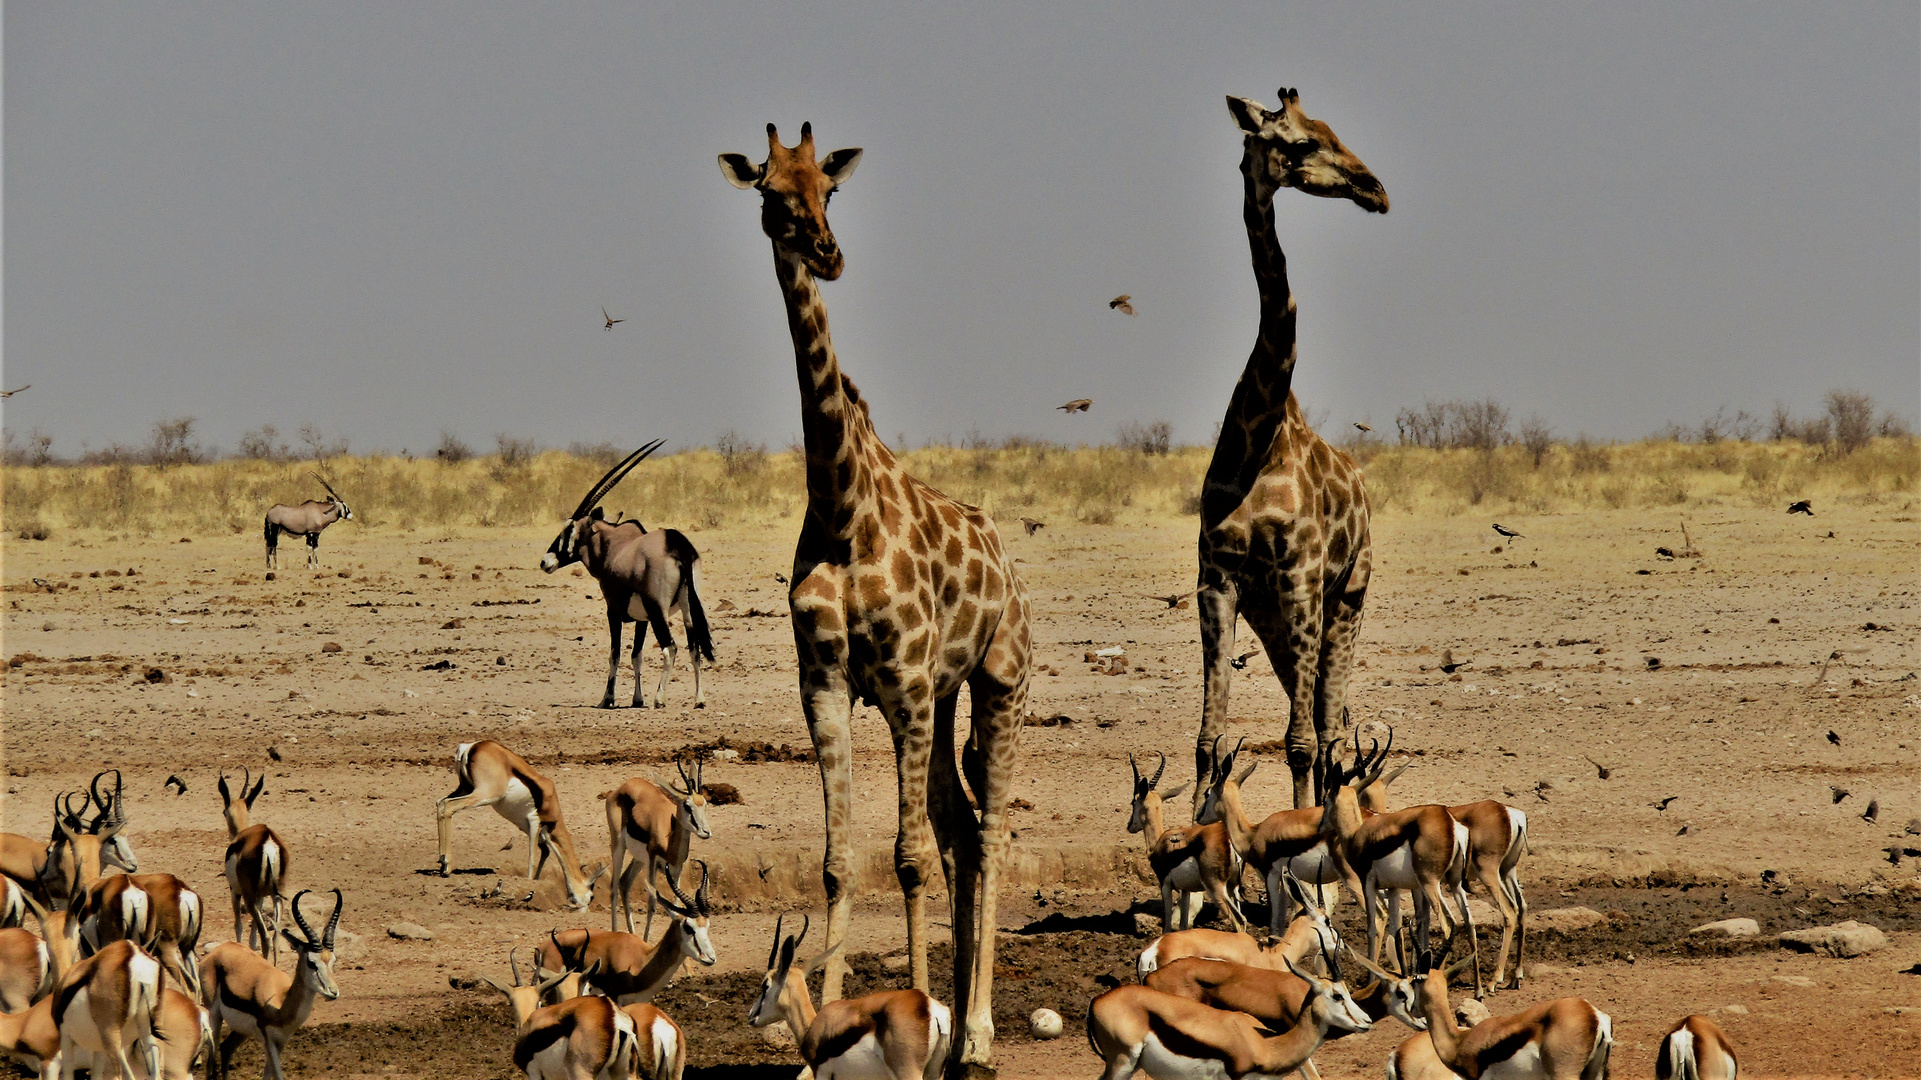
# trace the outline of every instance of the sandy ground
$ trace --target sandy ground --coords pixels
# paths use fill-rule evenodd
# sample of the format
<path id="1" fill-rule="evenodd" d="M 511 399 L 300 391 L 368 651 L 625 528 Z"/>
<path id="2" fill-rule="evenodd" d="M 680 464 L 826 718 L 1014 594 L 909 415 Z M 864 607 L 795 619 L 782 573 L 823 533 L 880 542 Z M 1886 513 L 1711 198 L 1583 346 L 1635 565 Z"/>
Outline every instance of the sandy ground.
<path id="1" fill-rule="evenodd" d="M 1397 803 L 1501 798 L 1529 811 L 1533 851 L 1523 871 L 1535 910 L 1578 903 L 1623 915 L 1589 937 L 1540 935 L 1550 967 L 1489 1003 L 1498 1014 L 1559 994 L 1584 994 L 1616 1018 L 1616 1075 L 1651 1076 L 1654 1039 L 1680 1014 L 1740 1004 L 1748 1014 L 1720 1014 L 1760 1075 L 1921 1075 L 1921 978 L 1900 970 L 1921 960 L 1920 860 L 1886 861 L 1921 808 L 1921 695 L 1915 510 L 1839 507 L 1812 519 L 1716 507 L 1688 522 L 1701 559 L 1664 560 L 1653 549 L 1682 547 L 1678 524 L 1642 510 L 1511 520 L 1528 538 L 1502 551 L 1481 519 L 1383 517 L 1352 714 L 1390 722 L 1418 764 L 1393 789 Z M 684 662 L 661 709 L 598 711 L 607 653 L 603 609 L 592 579 L 536 570 L 552 530 L 326 533 L 322 572 L 300 569 L 305 550 L 283 544 L 284 569 L 265 581 L 258 537 L 139 542 L 99 535 L 5 544 L 5 828 L 43 837 L 51 799 L 108 766 L 124 769 L 140 868 L 178 873 L 207 897 L 209 942 L 229 931 L 216 771 L 267 768 L 267 791 L 254 813 L 288 841 L 292 886 L 347 891 L 345 927 L 366 939 L 288 1056 L 300 1076 L 511 1076 L 505 1007 L 447 981 L 466 971 L 503 969 L 506 949 L 560 925 L 606 925 L 607 915 L 558 912 L 553 874 L 526 904 L 524 841 L 489 811 L 457 818 L 453 878 L 420 873 L 434 865 L 433 802 L 451 789 L 455 744 L 497 737 L 556 779 L 584 861 L 607 857 L 600 793 L 690 744 L 809 746 L 797 705 L 783 587 L 793 523 L 692 532 L 721 656 L 697 712 Z M 1195 613 L 1145 597 L 1192 587 L 1192 524 L 1053 527 L 1010 539 L 1037 611 L 1033 712 L 1072 721 L 1025 731 L 1016 856 L 999 921 L 1014 930 L 1051 915 L 1087 923 L 1077 934 L 1022 934 L 1003 957 L 999 1060 L 1008 1078 L 1096 1073 L 1078 1022 L 1107 960 L 1139 950 L 1125 910 L 1155 894 L 1125 828 L 1129 752 L 1170 754 L 1170 783 L 1187 777 L 1200 701 Z M 746 1054 L 724 988 L 758 970 L 777 909 L 819 906 L 819 774 L 792 763 L 711 763 L 705 779 L 737 785 L 745 802 L 713 811 L 714 839 L 696 849 L 716 867 L 718 970 L 691 981 L 723 1005 L 686 996 L 693 1066 L 791 1057 Z M 880 718 L 857 709 L 865 899 L 850 951 L 895 952 L 904 934 L 892 884 L 893 760 Z M 1754 913 L 1766 932 L 1854 917 L 1891 930 L 1891 949 L 1849 961 L 1790 955 L 1768 945 L 1702 951 L 1683 922 Z M 1237 677 L 1230 714 L 1252 746 L 1284 735 L 1286 702 L 1258 654 Z M 1403 1032 L 1390 1025 L 1319 1056 L 1328 1075 L 1373 1074 Z M 1250 812 L 1282 808 L 1285 768 L 1273 757 L 1247 786 Z M 1068 1016 L 1068 1037 L 1036 1045 L 1017 1022 L 1034 1001 Z M 1099 675 L 1084 654 L 1123 645 L 1131 671 Z M 434 941 L 395 942 L 384 928 L 403 919 L 430 927 Z M 1021 962 L 1050 975 L 1040 990 L 1022 989 Z M 1451 677 L 1437 669 L 1442 649 L 1466 664 Z M 187 796 L 162 794 L 168 773 L 188 781 Z"/>

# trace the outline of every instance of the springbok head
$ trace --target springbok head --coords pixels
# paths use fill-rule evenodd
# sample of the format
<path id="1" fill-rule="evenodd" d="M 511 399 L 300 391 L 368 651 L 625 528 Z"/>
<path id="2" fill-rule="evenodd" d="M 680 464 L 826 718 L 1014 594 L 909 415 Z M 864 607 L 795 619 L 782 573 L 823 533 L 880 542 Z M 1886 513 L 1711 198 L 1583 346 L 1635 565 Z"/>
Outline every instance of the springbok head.
<path id="1" fill-rule="evenodd" d="M 303 890 L 296 894 L 291 905 L 293 917 L 301 932 L 300 936 L 282 928 L 281 935 L 298 953 L 297 969 L 312 977 L 317 993 L 329 1001 L 338 999 L 339 992 L 333 978 L 335 936 L 344 904 L 341 890 L 334 889 L 335 906 L 323 934 L 316 934 L 301 912 L 301 901 L 311 890 Z"/>
<path id="2" fill-rule="evenodd" d="M 810 122 L 802 124 L 800 144 L 790 149 L 781 143 L 775 124 L 767 124 L 768 158 L 757 166 L 744 155 L 729 153 L 718 156 L 723 176 L 737 188 L 759 190 L 763 197 L 762 222 L 765 233 L 779 249 L 791 253 L 822 280 L 836 280 L 844 270 L 844 256 L 828 224 L 825 211 L 834 191 L 853 174 L 863 151 L 857 148 L 836 150 L 818 161 Z"/>
<path id="3" fill-rule="evenodd" d="M 1220 751 L 1220 743 L 1226 736 L 1221 734 L 1214 742 L 1210 756 L 1213 762 L 1211 777 L 1200 812 L 1195 819 L 1197 824 L 1211 824 L 1220 820 L 1224 811 L 1224 799 L 1225 785 L 1231 779 L 1237 786 L 1245 783 L 1259 764 L 1258 759 L 1252 761 L 1236 775 L 1234 771 L 1245 737 L 1240 740 L 1229 754 L 1223 757 Z"/>
<path id="4" fill-rule="evenodd" d="M 1188 786 L 1185 782 L 1166 792 L 1156 792 L 1156 786 L 1164 773 L 1166 764 L 1166 755 L 1157 753 L 1160 759 L 1157 769 L 1151 778 L 1143 778 L 1133 754 L 1129 754 L 1130 767 L 1133 771 L 1133 790 L 1131 814 L 1127 828 L 1130 833 L 1141 833 L 1147 826 L 1151 814 L 1163 799 L 1176 797 Z"/>
<path id="5" fill-rule="evenodd" d="M 702 787 L 703 761 L 695 759 L 691 776 L 685 761 L 676 761 L 676 768 L 680 778 L 680 784 L 666 784 L 667 790 L 678 800 L 680 824 L 702 840 L 711 839 L 707 810 L 709 803 Z"/>
<path id="6" fill-rule="evenodd" d="M 708 966 L 715 964 L 717 957 L 709 935 L 711 909 L 709 897 L 710 882 L 708 866 L 704 861 L 694 860 L 701 870 L 701 881 L 693 897 L 689 897 L 682 889 L 675 875 L 665 875 L 679 904 L 660 897 L 660 903 L 676 918 L 680 933 L 681 948 L 684 954 Z"/>
<path id="7" fill-rule="evenodd" d="M 507 998 L 516 1015 L 517 1022 L 522 1023 L 537 1010 L 546 996 L 576 974 L 564 968 L 558 973 L 547 975 L 541 971 L 538 960 L 534 960 L 532 976 L 524 982 L 517 960 L 517 949 L 510 949 L 509 957 L 512 985 L 503 985 L 489 976 L 481 975 L 481 980 Z"/>
<path id="8" fill-rule="evenodd" d="M 1371 740 L 1369 751 L 1360 750 L 1358 726 L 1354 733 L 1355 761 L 1350 765 L 1343 765 L 1339 759 L 1341 747 L 1338 741 L 1332 740 L 1322 749 L 1317 774 L 1324 811 L 1323 830 L 1331 829 L 1337 803 L 1351 803 L 1350 810 L 1358 815 L 1360 803 L 1359 793 L 1380 779 L 1385 769 L 1394 737 L 1394 729 L 1388 726 L 1388 744 L 1384 749 L 1377 740 Z"/>
<path id="9" fill-rule="evenodd" d="M 635 466 L 665 443 L 662 438 L 642 446 L 610 469 L 589 489 L 543 556 L 539 565 L 543 571 L 551 574 L 566 565 L 579 561 L 581 538 L 594 521 L 604 520 L 604 514 L 598 504 Z"/>
<path id="10" fill-rule="evenodd" d="M 1381 183 L 1358 157 L 1349 151 L 1326 123 L 1309 118 L 1301 109 L 1298 90 L 1282 88 L 1280 108 L 1271 110 L 1251 99 L 1228 96 L 1227 106 L 1244 135 L 1244 171 L 1269 192 L 1287 186 L 1320 197 L 1346 199 L 1371 212 L 1386 214 L 1390 203 Z"/>
<path id="11" fill-rule="evenodd" d="M 1343 978 L 1338 949 L 1325 955 L 1331 981 L 1323 981 L 1295 965 L 1291 959 L 1284 956 L 1283 961 L 1290 972 L 1307 983 L 1310 989 L 1310 999 L 1304 1003 L 1302 1011 L 1327 1016 L 1329 1027 L 1346 1032 L 1358 1033 L 1369 1031 L 1373 1022 L 1354 1000 Z"/>
<path id="12" fill-rule="evenodd" d="M 750 1009 L 748 1020 L 753 1027 L 766 1027 L 785 1019 L 791 1011 L 798 1015 L 798 1003 L 808 1000 L 809 993 L 805 980 L 824 965 L 839 949 L 838 945 L 810 959 L 797 971 L 794 966 L 797 951 L 809 928 L 811 919 L 805 915 L 800 935 L 784 936 L 784 914 L 777 919 L 776 931 L 761 989 Z"/>
<path id="13" fill-rule="evenodd" d="M 329 496 L 328 504 L 336 513 L 339 519 L 346 520 L 354 520 L 353 512 L 322 475 L 316 472 L 312 476 L 326 488 Z"/>
<path id="14" fill-rule="evenodd" d="M 266 774 L 256 779 L 251 777 L 250 768 L 243 767 L 243 781 L 240 786 L 238 798 L 234 795 L 224 771 L 218 776 L 217 789 L 223 801 L 223 813 L 227 820 L 230 836 L 249 827 L 251 807 L 263 793 Z"/>

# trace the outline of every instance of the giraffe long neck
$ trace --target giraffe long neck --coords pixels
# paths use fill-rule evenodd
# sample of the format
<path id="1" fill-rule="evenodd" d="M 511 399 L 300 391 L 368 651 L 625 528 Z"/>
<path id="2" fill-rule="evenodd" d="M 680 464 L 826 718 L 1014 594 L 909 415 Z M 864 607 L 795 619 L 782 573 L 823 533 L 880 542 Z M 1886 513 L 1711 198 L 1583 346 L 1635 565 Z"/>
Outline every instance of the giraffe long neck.
<path id="1" fill-rule="evenodd" d="M 801 399 L 809 517 L 833 535 L 845 535 L 874 490 L 866 453 L 876 441 L 858 392 L 840 371 L 818 283 L 804 262 L 775 246 L 776 271 L 783 292 L 795 351 Z"/>
<path id="2" fill-rule="evenodd" d="M 1276 232 L 1272 189 L 1258 178 L 1252 159 L 1243 158 L 1244 218 L 1260 300 L 1260 319 L 1257 340 L 1230 401 L 1204 487 L 1204 518 L 1215 522 L 1239 505 L 1265 462 L 1275 434 L 1285 417 L 1297 354 L 1296 309 L 1287 274 L 1287 261 Z"/>

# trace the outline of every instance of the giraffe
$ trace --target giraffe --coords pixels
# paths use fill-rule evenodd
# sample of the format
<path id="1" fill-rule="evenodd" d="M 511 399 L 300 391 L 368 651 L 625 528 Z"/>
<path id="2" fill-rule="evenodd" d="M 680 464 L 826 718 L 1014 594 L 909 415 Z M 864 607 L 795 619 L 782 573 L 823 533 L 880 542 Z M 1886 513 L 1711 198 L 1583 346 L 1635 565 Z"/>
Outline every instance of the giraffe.
<path id="1" fill-rule="evenodd" d="M 720 155 L 721 171 L 734 186 L 762 193 L 762 228 L 770 239 L 795 349 L 801 395 L 807 506 L 788 587 L 802 704 L 822 773 L 827 839 L 822 879 L 829 904 L 826 946 L 830 952 L 846 939 L 853 897 L 851 699 L 878 707 L 889 724 L 897 760 L 899 827 L 894 859 L 905 902 L 913 986 L 928 989 L 926 893 L 938 854 L 953 908 L 955 1003 L 964 1030 L 953 1051 L 954 1074 L 991 1075 L 991 991 L 998 880 L 1009 839 L 1007 813 L 1029 676 L 1030 633 L 1026 592 L 988 514 L 953 500 L 908 474 L 873 429 L 867 404 L 839 367 L 817 281 L 838 279 L 845 260 L 825 217 L 827 201 L 855 170 L 861 150 L 840 149 L 817 161 L 811 125 L 803 125 L 798 147 L 787 148 L 769 123 L 767 160 L 758 166 L 739 154 Z M 961 687 L 968 687 L 972 722 L 957 768 L 954 718 Z M 846 965 L 837 953 L 826 968 L 822 1000 L 839 999 Z"/>
<path id="2" fill-rule="evenodd" d="M 1228 96 L 1228 107 L 1243 135 L 1244 216 L 1260 298 L 1259 335 L 1228 406 L 1203 485 L 1197 598 L 1205 676 L 1203 716 L 1196 748 L 1197 776 L 1211 776 L 1213 746 L 1225 725 L 1237 615 L 1245 618 L 1266 649 L 1291 705 L 1286 745 L 1297 809 L 1317 805 L 1311 772 L 1322 740 L 1338 740 L 1345 721 L 1345 693 L 1371 569 L 1368 501 L 1359 467 L 1310 428 L 1290 385 L 1297 355 L 1295 300 L 1288 284 L 1285 255 L 1276 236 L 1273 197 L 1283 186 L 1328 198 L 1345 198 L 1372 212 L 1387 213 L 1389 200 L 1381 184 L 1324 123 L 1305 117 L 1296 91 L 1283 89 L 1280 108 L 1272 112 L 1253 100 Z M 1195 791 L 1196 814 L 1206 792 Z"/>

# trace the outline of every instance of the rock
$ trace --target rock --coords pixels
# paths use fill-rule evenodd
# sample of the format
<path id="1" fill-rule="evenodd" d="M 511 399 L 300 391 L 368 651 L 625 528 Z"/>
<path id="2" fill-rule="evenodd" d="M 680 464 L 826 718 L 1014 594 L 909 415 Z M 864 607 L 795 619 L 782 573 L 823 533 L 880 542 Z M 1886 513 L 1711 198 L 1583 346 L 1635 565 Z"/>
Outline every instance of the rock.
<path id="1" fill-rule="evenodd" d="M 731 748 L 724 747 L 714 750 L 712 756 L 714 760 L 721 761 L 733 761 L 738 759 L 740 755 L 738 751 Z"/>
<path id="2" fill-rule="evenodd" d="M 453 988 L 459 990 L 475 990 L 488 987 L 479 974 L 472 971 L 463 971 L 449 977 L 449 985 Z"/>
<path id="3" fill-rule="evenodd" d="M 1528 912 L 1525 917 L 1528 930 L 1568 933 L 1588 929 L 1605 924 L 1609 921 L 1607 916 L 1590 908 L 1577 906 Z"/>
<path id="4" fill-rule="evenodd" d="M 908 971 L 910 966 L 910 958 L 904 953 L 882 957 L 881 963 L 884 970 L 894 974 Z"/>
<path id="5" fill-rule="evenodd" d="M 1748 1015 L 1750 1011 L 1747 1007 L 1739 1004 L 1729 1004 L 1713 1011 L 1734 1015 Z"/>
<path id="6" fill-rule="evenodd" d="M 337 642 L 329 641 L 322 644 L 321 649 L 322 653 L 339 653 L 343 651 L 343 647 Z"/>
<path id="7" fill-rule="evenodd" d="M 1490 1018 L 1491 1012 L 1483 1002 L 1474 998 L 1467 998 L 1460 1002 L 1455 1011 L 1458 1022 L 1464 1027 L 1472 1027 Z"/>
<path id="8" fill-rule="evenodd" d="M 1135 913 L 1133 917 L 1135 935 L 1139 937 L 1153 937 L 1159 935 L 1162 929 L 1161 920 L 1158 916 L 1141 913 Z"/>
<path id="9" fill-rule="evenodd" d="M 791 1052 L 795 1050 L 796 1046 L 790 1030 L 785 1023 L 776 1023 L 765 1027 L 753 1029 L 767 1045 L 777 1050 Z"/>
<path id="10" fill-rule="evenodd" d="M 409 922 L 400 922 L 387 926 L 386 931 L 390 938 L 405 941 L 430 941 L 434 939 L 434 932 L 418 924 Z"/>
<path id="11" fill-rule="evenodd" d="M 1527 970 L 1528 976 L 1539 976 L 1562 975 L 1573 973 L 1574 969 L 1559 965 L 1538 963 L 1530 966 Z"/>
<path id="12" fill-rule="evenodd" d="M 1053 1010 L 1045 1008 L 1035 1010 L 1030 1016 L 1029 1021 L 1030 1034 L 1037 1040 L 1050 1040 L 1060 1037 L 1063 1031 L 1063 1022 L 1061 1016 Z"/>
<path id="13" fill-rule="evenodd" d="M 1785 932 L 1780 935 L 1780 943 L 1783 947 L 1802 952 L 1823 952 L 1839 958 L 1850 958 L 1886 948 L 1889 943 L 1884 933 L 1876 927 L 1849 920 L 1832 925 Z"/>
<path id="14" fill-rule="evenodd" d="M 1742 938 L 1758 936 L 1760 931 L 1757 921 L 1753 918 L 1739 917 L 1716 921 L 1696 927 L 1689 931 L 1690 934 L 1703 934 L 1731 938 Z"/>
<path id="15" fill-rule="evenodd" d="M 1801 976 L 1783 975 L 1775 975 L 1771 977 L 1772 981 L 1799 988 L 1812 988 L 1815 984 L 1813 979 Z"/>
<path id="16" fill-rule="evenodd" d="M 334 949 L 336 960 L 352 963 L 364 960 L 368 952 L 365 936 L 351 931 L 336 928 Z"/>
<path id="17" fill-rule="evenodd" d="M 1909 835 L 1921 835 L 1921 818 L 1910 818 L 1905 825 L 1905 832 Z"/>

